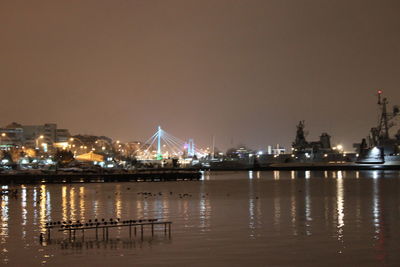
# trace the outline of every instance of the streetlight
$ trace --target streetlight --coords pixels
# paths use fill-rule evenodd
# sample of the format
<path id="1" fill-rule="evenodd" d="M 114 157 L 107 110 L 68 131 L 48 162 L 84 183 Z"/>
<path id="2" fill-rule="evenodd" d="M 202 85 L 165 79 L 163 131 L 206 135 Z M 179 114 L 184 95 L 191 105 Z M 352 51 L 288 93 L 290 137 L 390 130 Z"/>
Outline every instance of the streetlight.
<path id="1" fill-rule="evenodd" d="M 40 139 L 44 139 L 44 137 L 45 136 L 41 135 L 39 137 L 35 139 L 36 145 L 36 149 L 39 149 L 39 141 Z"/>
<path id="2" fill-rule="evenodd" d="M 7 136 L 6 133 L 1 133 L 0 144 L 1 147 L 3 144 L 3 138 Z"/>
<path id="3" fill-rule="evenodd" d="M 74 148 L 77 147 L 77 149 L 85 149 L 85 154 L 86 152 L 87 146 L 85 146 L 84 142 L 78 138 L 76 137 L 71 137 L 69 140 L 70 144 L 71 143 L 69 146 L 70 148 Z M 78 146 L 72 143 L 76 142 L 76 141 L 80 143 L 80 146 Z M 74 152 L 74 156 L 76 156 L 76 154 L 77 150 L 75 148 Z"/>
<path id="4" fill-rule="evenodd" d="M 100 138 L 95 141 L 96 146 L 100 148 L 101 150 L 105 151 L 107 149 L 113 150 L 113 146 L 108 140 L 101 138 Z"/>

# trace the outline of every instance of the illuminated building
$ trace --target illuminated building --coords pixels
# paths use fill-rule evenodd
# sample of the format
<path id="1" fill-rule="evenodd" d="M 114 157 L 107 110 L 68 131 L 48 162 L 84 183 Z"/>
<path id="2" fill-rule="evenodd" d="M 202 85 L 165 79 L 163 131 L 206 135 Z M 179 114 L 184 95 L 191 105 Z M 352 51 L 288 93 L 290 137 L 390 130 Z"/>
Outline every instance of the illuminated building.
<path id="1" fill-rule="evenodd" d="M 57 124 L 49 123 L 41 125 L 23 125 L 13 122 L 7 126 L 0 129 L 0 132 L 2 136 L 1 143 L 2 145 L 11 146 L 24 146 L 30 148 L 35 148 L 40 149 L 43 147 L 52 148 L 54 143 L 67 142 L 70 135 L 68 129 L 58 129 Z"/>

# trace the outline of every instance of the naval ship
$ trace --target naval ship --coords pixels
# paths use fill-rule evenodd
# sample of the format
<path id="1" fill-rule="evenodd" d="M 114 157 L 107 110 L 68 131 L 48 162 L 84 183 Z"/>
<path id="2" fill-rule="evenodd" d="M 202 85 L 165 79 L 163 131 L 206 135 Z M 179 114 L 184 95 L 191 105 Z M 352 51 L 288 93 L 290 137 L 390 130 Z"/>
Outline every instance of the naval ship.
<path id="1" fill-rule="evenodd" d="M 359 146 L 358 145 L 359 156 L 356 161 L 357 163 L 368 164 L 396 165 L 400 166 L 400 130 L 396 124 L 396 120 L 400 117 L 399 106 L 394 105 L 391 112 L 388 111 L 388 100 L 382 94 L 382 90 L 378 90 L 378 99 L 377 104 L 380 112 L 377 126 L 371 128 L 370 132 L 367 138 L 363 138 Z"/>
<path id="2" fill-rule="evenodd" d="M 270 155 L 264 155 L 257 160 L 261 168 L 280 169 L 325 168 L 345 166 L 350 166 L 356 161 L 357 155 L 356 153 L 346 153 L 341 145 L 335 146 L 331 146 L 331 137 L 328 133 L 324 132 L 321 134 L 318 141 L 310 141 L 306 140 L 305 122 L 304 120 L 298 123 L 294 142 L 292 144 L 292 150 L 290 154 Z"/>
<path id="3" fill-rule="evenodd" d="M 382 96 L 382 91 L 378 90 L 378 97 L 379 118 L 377 126 L 372 128 L 367 138 L 363 138 L 361 143 L 355 145 L 356 149 L 356 153 L 346 153 L 341 146 L 331 146 L 331 136 L 327 133 L 322 133 L 318 141 L 309 141 L 306 139 L 305 120 L 298 123 L 294 142 L 292 144 L 292 149 L 291 153 L 279 154 L 274 155 L 268 154 L 257 155 L 255 154 L 250 154 L 242 158 L 230 158 L 215 160 L 206 160 L 203 164 L 202 168 L 214 170 L 237 170 L 241 169 L 280 170 L 311 169 L 320 170 L 342 170 L 351 169 L 355 170 L 368 169 L 400 169 L 400 130 L 394 133 L 396 119 L 400 117 L 400 111 L 398 106 L 393 106 L 392 112 L 388 112 L 388 100 Z"/>

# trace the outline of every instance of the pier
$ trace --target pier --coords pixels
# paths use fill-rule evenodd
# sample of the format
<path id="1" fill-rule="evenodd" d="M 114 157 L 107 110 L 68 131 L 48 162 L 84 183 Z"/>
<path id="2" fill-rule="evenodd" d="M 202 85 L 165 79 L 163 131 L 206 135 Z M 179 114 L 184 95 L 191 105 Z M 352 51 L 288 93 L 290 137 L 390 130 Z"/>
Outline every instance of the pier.
<path id="1" fill-rule="evenodd" d="M 201 180 L 201 174 L 198 170 L 186 169 L 148 169 L 146 170 L 138 170 L 130 172 L 112 173 L 93 173 L 81 172 L 61 173 L 53 172 L 37 174 L 22 173 L 8 174 L 0 174 L 0 184 L 26 184 L 49 183 L 78 183 L 101 182 L 148 182 L 171 181 L 184 181 Z"/>
<path id="2" fill-rule="evenodd" d="M 52 236 L 51 231 L 55 230 L 59 232 L 68 232 L 69 240 L 71 241 L 76 239 L 76 232 L 81 233 L 82 241 L 85 237 L 85 231 L 91 230 L 95 232 L 96 241 L 101 234 L 103 240 L 109 240 L 109 230 L 112 228 L 128 228 L 129 238 L 132 238 L 132 235 L 136 236 L 140 233 L 140 238 L 143 240 L 145 228 L 150 228 L 151 236 L 153 236 L 158 225 L 164 231 L 164 235 L 171 237 L 171 221 L 165 221 L 158 219 L 121 220 L 117 218 L 118 219 L 111 219 L 108 221 L 104 219 L 98 220 L 99 219 L 89 220 L 86 222 L 82 222 L 78 220 L 75 222 L 70 221 L 68 222 L 64 221 L 48 222 L 45 227 L 46 232 L 40 234 L 40 242 L 50 241 Z"/>

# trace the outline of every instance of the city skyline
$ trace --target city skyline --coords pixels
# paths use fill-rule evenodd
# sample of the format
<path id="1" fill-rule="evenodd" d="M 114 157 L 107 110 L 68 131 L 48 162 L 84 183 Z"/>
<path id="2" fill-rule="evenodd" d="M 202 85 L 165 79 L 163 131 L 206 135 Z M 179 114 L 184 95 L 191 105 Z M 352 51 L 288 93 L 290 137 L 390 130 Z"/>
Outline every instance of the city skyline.
<path id="1" fill-rule="evenodd" d="M 74 133 L 103 135 L 126 141 L 147 139 L 159 125 L 182 139 L 192 138 L 201 146 L 210 146 L 213 134 L 216 139 L 216 146 L 223 150 L 242 143 L 257 150 L 269 144 L 280 144 L 289 147 L 294 138 L 297 121 L 305 120 L 309 140 L 314 140 L 323 132 L 330 133 L 333 143 L 342 143 L 347 150 L 352 150 L 352 144 L 360 141 L 377 122 L 376 91 L 382 89 L 392 105 L 400 98 L 398 70 L 400 59 L 398 27 L 400 20 L 398 13 L 400 5 L 397 1 L 287 1 L 115 1 L 55 2 L 43 0 L 40 4 L 27 2 L 3 2 L 0 11 L 0 33 L 4 40 L 0 43 L 1 73 L 0 83 L 5 101 L 0 108 L 1 113 L 0 124 L 5 125 L 14 121 L 24 124 L 39 124 L 54 122 Z"/>

